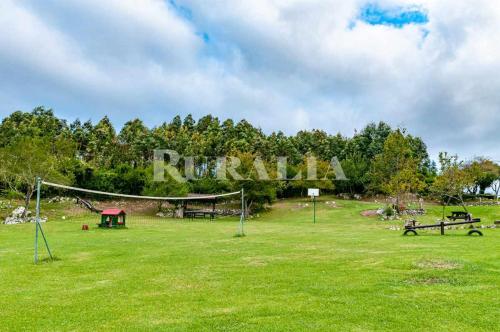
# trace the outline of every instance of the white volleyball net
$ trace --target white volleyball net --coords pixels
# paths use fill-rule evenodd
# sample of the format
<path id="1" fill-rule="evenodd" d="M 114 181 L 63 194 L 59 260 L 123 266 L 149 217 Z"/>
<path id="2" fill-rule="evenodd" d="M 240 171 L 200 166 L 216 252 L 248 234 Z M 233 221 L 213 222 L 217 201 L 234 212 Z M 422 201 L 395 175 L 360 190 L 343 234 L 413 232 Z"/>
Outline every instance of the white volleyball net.
<path id="1" fill-rule="evenodd" d="M 243 195 L 241 191 L 216 194 L 189 194 L 185 196 L 172 196 L 164 197 L 131 195 L 119 193 L 114 193 L 74 187 L 45 181 L 41 181 L 40 217 L 43 222 L 47 218 L 51 220 L 74 221 L 90 226 L 105 226 L 106 220 L 109 227 L 122 226 L 131 226 L 139 224 L 154 224 L 163 223 L 175 220 L 196 221 L 216 221 L 220 219 L 243 221 L 245 214 L 242 210 Z M 120 215 L 120 218 L 114 218 L 113 214 Z M 114 219 L 121 219 L 114 224 Z"/>
<path id="2" fill-rule="evenodd" d="M 74 187 L 45 181 L 37 179 L 36 222 L 34 258 L 35 265 L 39 260 L 39 238 L 43 239 L 50 260 L 55 258 L 51 251 L 42 224 L 47 221 L 51 221 L 81 224 L 83 231 L 92 228 L 122 228 L 161 224 L 180 220 L 188 222 L 214 222 L 220 219 L 231 221 L 239 221 L 237 235 L 244 236 L 245 209 L 244 190 L 218 194 L 190 194 L 178 197 L 173 196 L 165 197 L 131 195 L 119 193 L 114 193 Z"/>

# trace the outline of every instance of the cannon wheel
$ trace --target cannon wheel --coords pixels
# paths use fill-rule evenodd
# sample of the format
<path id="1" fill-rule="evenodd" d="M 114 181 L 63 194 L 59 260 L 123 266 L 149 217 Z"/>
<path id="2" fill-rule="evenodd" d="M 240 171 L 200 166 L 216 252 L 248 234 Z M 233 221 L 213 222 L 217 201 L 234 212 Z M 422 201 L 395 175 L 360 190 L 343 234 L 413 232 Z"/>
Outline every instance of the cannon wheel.
<path id="1" fill-rule="evenodd" d="M 467 235 L 472 236 L 470 235 L 477 234 L 480 236 L 483 236 L 483 233 L 480 231 L 476 229 L 472 229 L 474 230 L 470 230 Z"/>
<path id="2" fill-rule="evenodd" d="M 403 235 L 405 236 L 409 234 L 418 235 L 416 231 L 411 229 L 408 229 L 407 231 L 406 229 Z"/>

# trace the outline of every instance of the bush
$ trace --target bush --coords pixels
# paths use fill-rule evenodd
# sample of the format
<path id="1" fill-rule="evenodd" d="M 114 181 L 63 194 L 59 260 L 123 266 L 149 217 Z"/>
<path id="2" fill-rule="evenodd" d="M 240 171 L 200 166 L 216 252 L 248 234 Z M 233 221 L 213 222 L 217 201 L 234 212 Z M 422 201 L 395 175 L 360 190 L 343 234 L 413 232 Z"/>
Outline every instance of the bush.
<path id="1" fill-rule="evenodd" d="M 395 211 L 392 207 L 388 206 L 387 205 L 384 209 L 383 214 L 388 217 L 394 216 L 395 215 Z"/>

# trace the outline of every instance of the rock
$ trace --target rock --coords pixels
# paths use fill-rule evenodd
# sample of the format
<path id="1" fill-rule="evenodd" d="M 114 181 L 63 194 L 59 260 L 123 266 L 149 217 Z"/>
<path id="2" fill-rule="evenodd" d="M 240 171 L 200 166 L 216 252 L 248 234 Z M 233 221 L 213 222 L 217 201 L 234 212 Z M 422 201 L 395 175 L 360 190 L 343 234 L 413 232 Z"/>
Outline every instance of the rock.
<path id="1" fill-rule="evenodd" d="M 11 217 L 7 217 L 4 222 L 4 224 L 16 224 L 20 223 L 20 219 L 18 218 Z"/>
<path id="2" fill-rule="evenodd" d="M 29 223 L 36 222 L 36 217 L 32 217 L 30 211 L 26 211 L 26 215 L 23 219 L 22 216 L 25 211 L 25 208 L 23 207 L 19 207 L 12 211 L 11 215 L 6 218 L 4 222 L 4 224 L 14 224 Z M 39 222 L 45 222 L 49 219 L 46 217 L 41 217 Z"/>
<path id="3" fill-rule="evenodd" d="M 12 217 L 18 218 L 22 217 L 25 211 L 25 207 L 21 206 L 18 207 L 12 211 L 11 216 Z M 28 216 L 32 213 L 30 211 L 26 211 L 26 216 Z"/>
<path id="4" fill-rule="evenodd" d="M 345 193 L 340 193 L 342 194 L 338 194 L 338 198 L 339 197 L 345 200 L 349 200 L 351 197 L 349 194 Z"/>
<path id="5" fill-rule="evenodd" d="M 60 196 L 56 196 L 51 198 L 48 200 L 48 203 L 54 203 L 67 202 L 71 201 L 75 203 L 77 202 L 77 199 L 75 198 Z"/>
<path id="6" fill-rule="evenodd" d="M 327 204 L 325 205 L 332 207 L 337 207 L 336 202 L 334 201 L 328 201 L 324 203 Z"/>

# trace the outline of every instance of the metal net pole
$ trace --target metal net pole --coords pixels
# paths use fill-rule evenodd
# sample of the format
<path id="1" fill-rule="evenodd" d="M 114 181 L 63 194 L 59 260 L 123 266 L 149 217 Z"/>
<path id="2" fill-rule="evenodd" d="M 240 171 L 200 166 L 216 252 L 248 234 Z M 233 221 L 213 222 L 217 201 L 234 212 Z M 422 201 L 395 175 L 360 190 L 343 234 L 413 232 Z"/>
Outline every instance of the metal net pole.
<path id="1" fill-rule="evenodd" d="M 35 244 L 34 263 L 37 264 L 38 260 L 38 234 L 40 230 L 40 232 L 42 236 L 49 255 L 50 259 L 53 259 L 53 257 L 46 238 L 40 223 L 40 213 L 41 187 L 42 181 L 38 176 L 36 179 L 37 190 L 36 211 L 36 216 L 35 223 L 36 227 L 35 238 Z"/>
<path id="2" fill-rule="evenodd" d="M 40 207 L 40 191 L 41 183 L 40 178 L 37 177 L 36 180 L 37 190 L 36 211 L 35 228 L 36 226 L 35 237 L 34 258 L 34 263 L 37 264 L 38 260 L 38 235 L 39 227 Z"/>
<path id="3" fill-rule="evenodd" d="M 244 230 L 245 212 L 244 190 L 242 187 L 241 194 L 241 208 L 240 227 L 240 233 L 239 231 L 240 236 L 244 236 Z"/>

